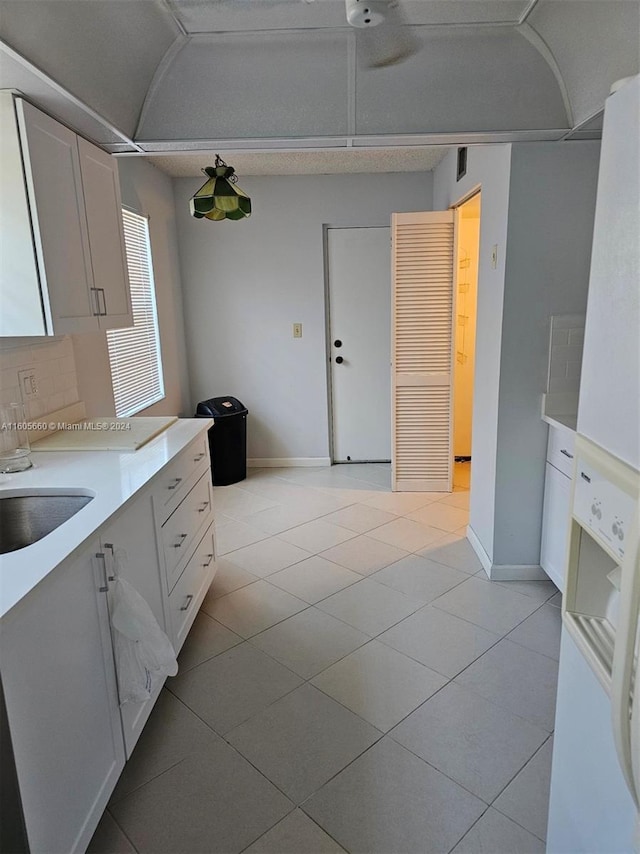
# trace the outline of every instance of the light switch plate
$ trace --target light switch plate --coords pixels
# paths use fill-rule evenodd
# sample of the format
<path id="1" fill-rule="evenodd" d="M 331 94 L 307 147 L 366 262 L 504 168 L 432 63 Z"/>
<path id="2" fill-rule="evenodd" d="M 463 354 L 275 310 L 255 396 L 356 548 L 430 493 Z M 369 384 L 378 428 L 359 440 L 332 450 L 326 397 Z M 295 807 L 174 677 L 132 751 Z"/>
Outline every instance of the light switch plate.
<path id="1" fill-rule="evenodd" d="M 293 326 L 293 337 L 296 338 L 302 338 L 302 323 L 294 323 Z"/>
<path id="2" fill-rule="evenodd" d="M 39 386 L 37 373 L 35 369 L 28 369 L 26 370 L 18 371 L 18 379 L 22 401 L 24 403 L 39 397 Z"/>

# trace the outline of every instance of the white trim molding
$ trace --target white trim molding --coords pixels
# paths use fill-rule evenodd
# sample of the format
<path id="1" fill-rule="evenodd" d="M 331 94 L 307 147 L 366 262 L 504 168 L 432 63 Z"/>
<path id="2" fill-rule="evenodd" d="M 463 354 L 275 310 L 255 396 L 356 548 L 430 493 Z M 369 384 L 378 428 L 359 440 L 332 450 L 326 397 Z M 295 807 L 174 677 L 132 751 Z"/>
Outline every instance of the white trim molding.
<path id="1" fill-rule="evenodd" d="M 247 459 L 247 466 L 251 468 L 292 467 L 314 467 L 331 466 L 331 461 L 329 457 L 306 458 L 251 458 Z"/>
<path id="2" fill-rule="evenodd" d="M 492 560 L 488 555 L 476 534 L 469 525 L 466 531 L 467 538 L 480 561 L 489 579 L 493 581 L 531 581 L 548 580 L 548 576 L 539 565 L 504 565 L 494 564 Z"/>

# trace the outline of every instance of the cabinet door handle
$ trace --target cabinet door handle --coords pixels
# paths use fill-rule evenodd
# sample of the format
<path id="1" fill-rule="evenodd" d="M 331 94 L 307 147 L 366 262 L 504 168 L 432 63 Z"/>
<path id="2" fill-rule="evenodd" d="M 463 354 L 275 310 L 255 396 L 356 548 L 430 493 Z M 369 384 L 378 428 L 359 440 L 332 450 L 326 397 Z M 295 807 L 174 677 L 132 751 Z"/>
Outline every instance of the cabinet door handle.
<path id="1" fill-rule="evenodd" d="M 180 483 L 182 482 L 182 478 L 179 477 L 174 479 L 172 484 L 168 486 L 169 491 L 170 490 L 175 490 Z"/>
<path id="2" fill-rule="evenodd" d="M 179 609 L 182 611 L 186 611 L 189 607 L 190 604 L 194 597 L 193 593 L 188 595 L 186 597 L 185 604 Z"/>
<path id="3" fill-rule="evenodd" d="M 93 316 L 100 316 L 100 306 L 98 294 L 98 288 L 92 287 L 89 289 L 93 292 L 95 305 L 93 311 Z"/>
<path id="4" fill-rule="evenodd" d="M 179 542 L 175 544 L 174 543 L 174 548 L 180 548 L 183 544 L 188 535 L 185 533 L 183 533 L 179 535 Z"/>
<path id="5" fill-rule="evenodd" d="M 205 452 L 201 452 L 200 454 L 195 457 L 193 461 L 195 462 L 199 462 L 201 459 L 205 457 Z"/>
<path id="6" fill-rule="evenodd" d="M 97 292 L 102 294 L 103 305 L 104 307 L 102 311 L 99 310 L 98 313 L 101 316 L 107 316 L 107 310 L 106 297 L 104 288 L 96 288 Z M 98 301 L 98 305 L 100 305 L 99 300 Z"/>
<path id="7" fill-rule="evenodd" d="M 205 510 L 209 507 L 209 503 L 208 501 L 203 503 L 202 508 L 201 506 L 198 510 L 199 513 L 205 512 Z"/>
<path id="8" fill-rule="evenodd" d="M 213 559 L 213 554 L 208 554 L 207 556 L 208 560 L 204 563 L 201 565 L 206 568 L 207 567 L 210 565 Z"/>
<path id="9" fill-rule="evenodd" d="M 567 458 L 572 459 L 574 458 L 573 454 L 572 454 L 565 449 L 561 449 L 560 452 L 562 454 L 566 456 Z"/>
<path id="10" fill-rule="evenodd" d="M 97 559 L 101 560 L 102 564 L 104 580 L 104 585 L 98 588 L 100 592 L 106 593 L 109 589 L 108 582 L 109 581 L 107 573 L 106 562 L 106 557 L 103 552 L 99 552 L 95 555 Z"/>

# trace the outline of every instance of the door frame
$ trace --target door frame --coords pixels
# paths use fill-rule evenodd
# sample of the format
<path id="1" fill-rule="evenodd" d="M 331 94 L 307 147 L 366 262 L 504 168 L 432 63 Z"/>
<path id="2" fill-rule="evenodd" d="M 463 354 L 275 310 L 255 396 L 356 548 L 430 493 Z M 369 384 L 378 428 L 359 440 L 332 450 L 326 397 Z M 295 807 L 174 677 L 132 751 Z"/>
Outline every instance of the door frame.
<path id="1" fill-rule="evenodd" d="M 477 345 L 477 305 L 480 269 L 480 240 L 482 224 L 482 210 L 481 208 L 478 241 L 478 268 L 476 280 L 476 331 L 474 345 L 474 360 L 472 396 L 471 433 L 472 445 L 471 449 L 472 455 L 471 464 L 471 474 L 473 471 L 473 430 L 475 411 L 476 379 L 476 372 L 475 349 Z M 455 328 L 458 294 L 458 278 L 459 274 L 458 263 L 458 245 L 459 235 L 456 227 L 456 234 L 454 250 L 456 262 L 454 280 L 453 308 L 452 321 L 453 325 L 452 344 L 452 365 L 455 370 Z M 460 208 L 477 195 L 482 193 L 482 183 L 478 183 L 448 207 L 455 212 L 457 218 L 460 218 Z M 452 452 L 453 450 L 453 426 L 455 406 L 454 398 L 452 409 L 452 420 L 451 424 L 452 436 Z M 452 393 L 455 386 L 455 376 L 452 371 Z M 452 471 L 455 471 L 455 458 L 452 454 Z M 469 489 L 469 495 L 471 495 L 472 480 L 470 480 Z M 453 487 L 453 475 L 452 477 L 452 489 Z"/>
<path id="2" fill-rule="evenodd" d="M 325 319 L 325 362 L 327 395 L 328 429 L 328 441 L 330 465 L 336 464 L 335 458 L 334 437 L 333 386 L 331 364 L 332 343 L 331 338 L 331 316 L 329 270 L 329 230 L 333 229 L 376 228 L 390 228 L 390 217 L 388 223 L 383 223 L 362 225 L 361 223 L 353 224 L 342 223 L 338 224 L 328 223 L 323 223 L 322 228 L 323 254 L 324 299 Z M 389 287 L 391 292 L 391 275 L 389 281 Z M 391 324 L 391 316 L 388 323 Z"/>

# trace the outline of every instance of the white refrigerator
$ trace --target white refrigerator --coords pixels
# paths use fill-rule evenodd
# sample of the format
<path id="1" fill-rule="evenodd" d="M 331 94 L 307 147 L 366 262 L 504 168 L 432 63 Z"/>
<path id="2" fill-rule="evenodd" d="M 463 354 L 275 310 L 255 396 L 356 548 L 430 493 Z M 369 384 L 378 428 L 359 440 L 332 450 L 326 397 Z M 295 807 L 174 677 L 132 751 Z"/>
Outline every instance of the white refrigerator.
<path id="1" fill-rule="evenodd" d="M 570 541 L 567 556 L 568 589 L 565 594 L 547 840 L 547 854 L 629 854 L 640 851 L 638 833 L 638 800 L 640 796 L 640 667 L 633 683 L 638 653 L 638 605 L 640 582 L 637 493 L 640 467 L 640 123 L 640 77 L 625 81 L 606 101 L 601 154 L 577 427 L 581 458 L 577 452 Z M 602 471 L 620 472 L 627 489 L 620 491 L 604 475 L 598 480 L 598 459 L 604 460 Z M 603 549 L 590 545 L 599 539 Z M 623 583 L 619 566 L 625 570 Z"/>

